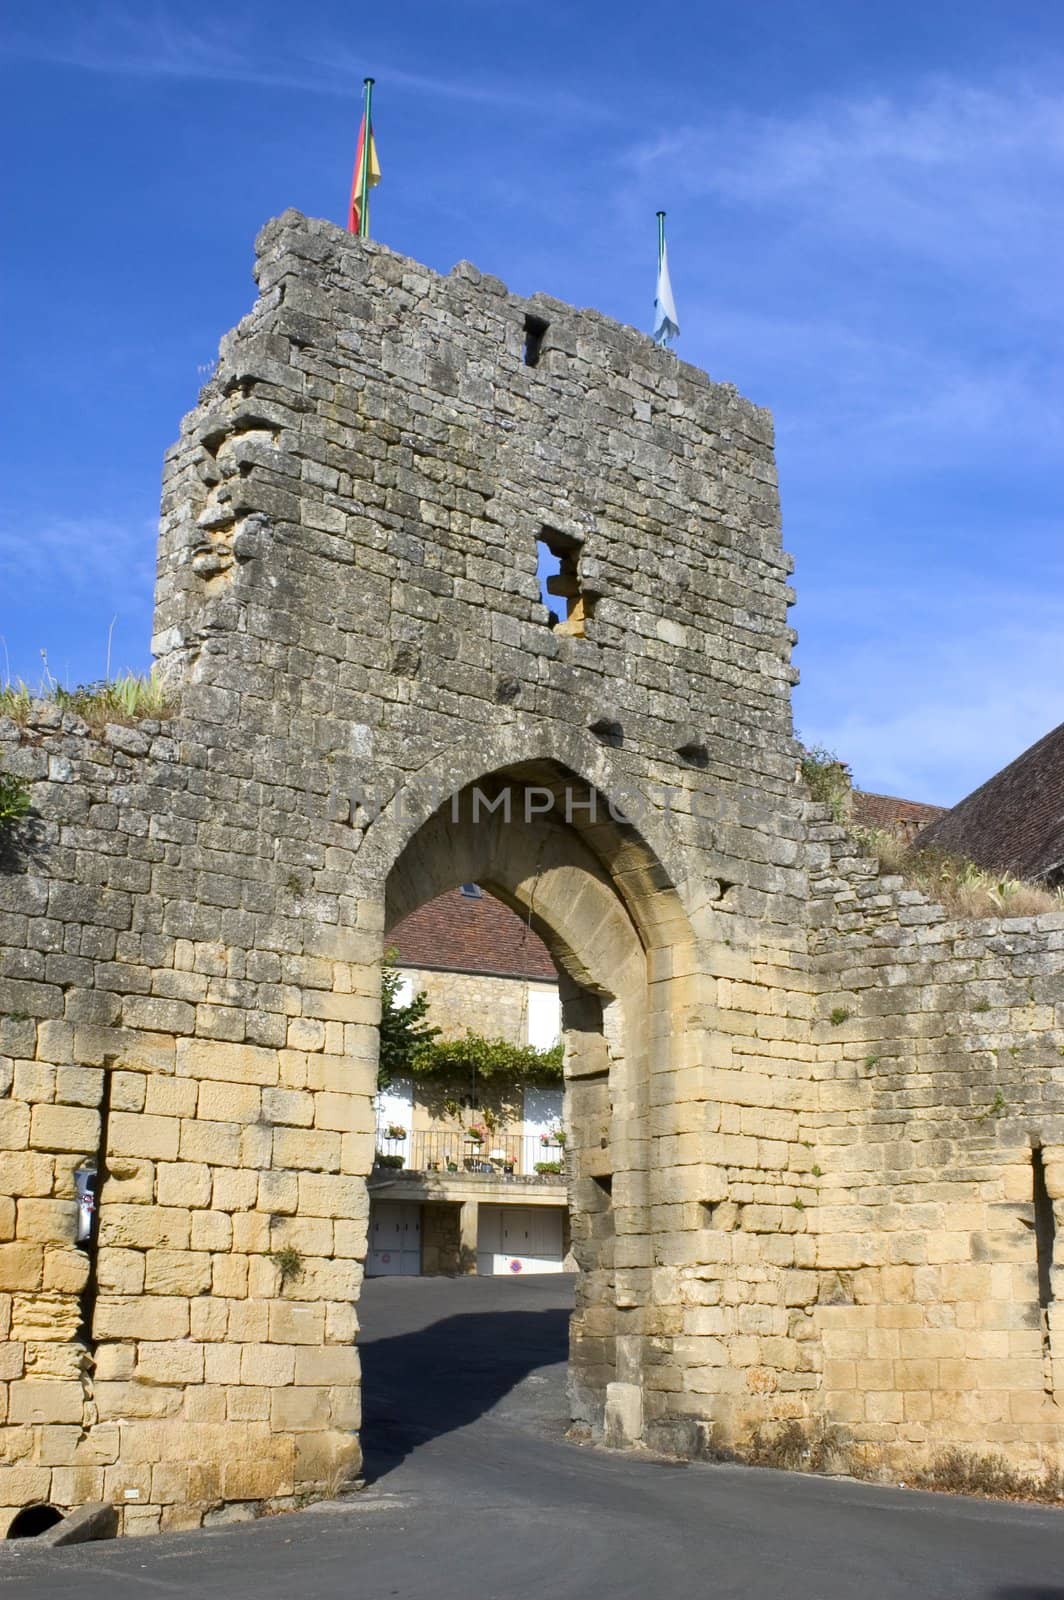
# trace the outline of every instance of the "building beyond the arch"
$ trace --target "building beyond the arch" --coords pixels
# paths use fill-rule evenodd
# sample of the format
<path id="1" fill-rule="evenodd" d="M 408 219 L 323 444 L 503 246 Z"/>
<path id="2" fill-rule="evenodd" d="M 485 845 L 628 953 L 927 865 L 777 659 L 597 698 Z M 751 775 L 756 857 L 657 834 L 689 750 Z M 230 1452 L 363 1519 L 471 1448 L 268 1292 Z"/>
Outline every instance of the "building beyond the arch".
<path id="1" fill-rule="evenodd" d="M 380 976 L 387 918 L 463 881 L 483 881 L 542 934 L 563 972 L 571 1205 L 580 1276 L 572 1361 L 574 1409 L 606 1440 L 692 1456 L 741 1445 L 757 1425 L 835 1423 L 867 1465 L 903 1467 L 947 1445 L 1032 1461 L 1060 1448 L 1064 1432 L 1064 916 L 958 923 L 864 859 L 798 785 L 790 709 L 790 561 L 782 549 L 769 415 L 627 328 L 543 297 L 523 301 L 464 263 L 447 276 L 289 211 L 259 236 L 257 306 L 222 343 L 218 367 L 166 460 L 154 645 L 178 708 L 170 721 L 90 731 L 53 706 L 0 726 L 0 769 L 32 783 L 33 818 L 4 837 L 0 870 L 0 1401 L 0 1507 L 115 1500 L 127 1531 L 194 1525 L 221 1502 L 290 1503 L 358 1469 L 360 1404 L 356 1306 L 366 1246 Z M 540 543 L 561 561 L 568 615 L 553 627 L 536 582 Z M 100 1193 L 89 1237 L 78 1243 L 78 1185 L 95 1165 Z"/>

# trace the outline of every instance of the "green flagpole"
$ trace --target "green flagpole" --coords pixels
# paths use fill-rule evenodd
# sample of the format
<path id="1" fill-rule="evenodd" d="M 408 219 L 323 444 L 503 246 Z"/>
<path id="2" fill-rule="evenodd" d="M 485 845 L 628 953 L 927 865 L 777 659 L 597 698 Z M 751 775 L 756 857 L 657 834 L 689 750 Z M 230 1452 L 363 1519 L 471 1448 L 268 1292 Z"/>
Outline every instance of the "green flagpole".
<path id="1" fill-rule="evenodd" d="M 359 215 L 359 237 L 369 238 L 369 188 L 370 156 L 372 141 L 371 105 L 374 80 L 371 76 L 364 79 L 364 118 L 363 167 L 361 177 L 360 208 Z"/>
<path id="2" fill-rule="evenodd" d="M 665 218 L 666 214 L 664 210 L 657 211 L 658 233 L 658 267 L 660 271 L 665 249 Z"/>

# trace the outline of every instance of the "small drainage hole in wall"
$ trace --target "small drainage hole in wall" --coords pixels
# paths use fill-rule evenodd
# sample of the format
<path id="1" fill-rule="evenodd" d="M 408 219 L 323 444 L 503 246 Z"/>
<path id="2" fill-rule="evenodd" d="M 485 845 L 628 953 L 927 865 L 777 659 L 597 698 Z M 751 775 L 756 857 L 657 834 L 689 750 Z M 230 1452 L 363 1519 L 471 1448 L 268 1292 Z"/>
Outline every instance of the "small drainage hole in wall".
<path id="1" fill-rule="evenodd" d="M 33 1538 L 42 1534 L 63 1520 L 63 1513 L 48 1503 L 38 1503 L 25 1507 L 17 1512 L 10 1525 L 6 1537 L 10 1539 Z"/>

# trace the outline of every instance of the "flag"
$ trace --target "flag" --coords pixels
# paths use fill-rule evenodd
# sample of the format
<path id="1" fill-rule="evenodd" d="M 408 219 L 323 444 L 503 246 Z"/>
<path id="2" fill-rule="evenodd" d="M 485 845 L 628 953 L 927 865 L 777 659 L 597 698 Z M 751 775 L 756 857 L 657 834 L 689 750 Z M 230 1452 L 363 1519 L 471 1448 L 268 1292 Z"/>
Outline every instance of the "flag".
<path id="1" fill-rule="evenodd" d="M 364 112 L 359 132 L 350 197 L 347 231 L 368 237 L 368 191 L 379 183 L 381 174 L 372 125 Z M 362 216 L 364 198 L 367 215 Z"/>
<path id="2" fill-rule="evenodd" d="M 663 236 L 660 244 L 657 283 L 654 306 L 653 340 L 664 348 L 680 333 L 667 262 L 667 251 Z"/>

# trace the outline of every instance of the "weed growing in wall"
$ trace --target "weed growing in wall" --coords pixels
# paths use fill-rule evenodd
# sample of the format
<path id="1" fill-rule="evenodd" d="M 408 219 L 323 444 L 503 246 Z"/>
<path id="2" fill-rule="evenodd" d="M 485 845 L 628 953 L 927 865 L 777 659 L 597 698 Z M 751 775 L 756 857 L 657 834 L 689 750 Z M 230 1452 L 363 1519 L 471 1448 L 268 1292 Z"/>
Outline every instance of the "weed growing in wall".
<path id="1" fill-rule="evenodd" d="M 0 841 L 8 838 L 18 823 L 28 814 L 30 807 L 30 786 L 28 780 L 18 776 L 7 774 L 0 774 Z"/>

